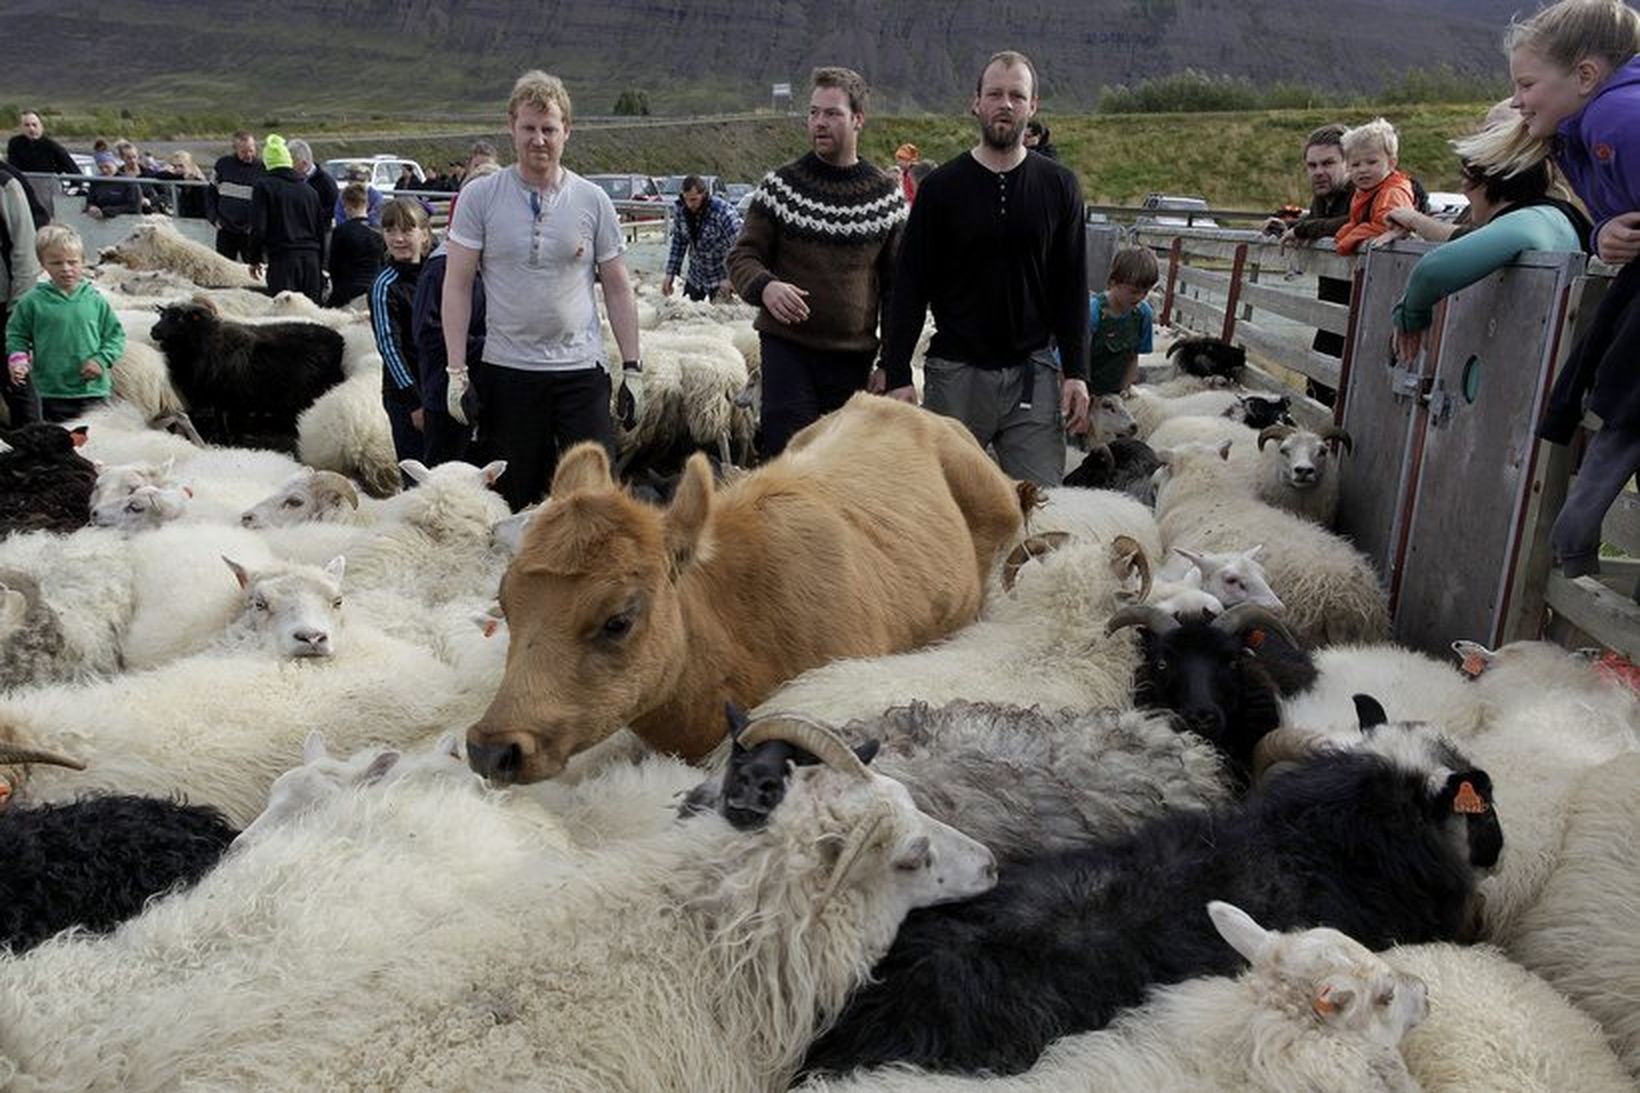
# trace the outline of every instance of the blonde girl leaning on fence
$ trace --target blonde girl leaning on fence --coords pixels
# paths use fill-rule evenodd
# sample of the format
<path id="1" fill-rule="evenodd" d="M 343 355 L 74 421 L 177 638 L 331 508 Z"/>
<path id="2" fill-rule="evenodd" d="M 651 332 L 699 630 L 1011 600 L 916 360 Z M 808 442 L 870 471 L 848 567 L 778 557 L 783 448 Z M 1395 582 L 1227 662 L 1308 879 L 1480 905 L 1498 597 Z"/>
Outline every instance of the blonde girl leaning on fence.
<path id="1" fill-rule="evenodd" d="M 1601 419 L 1550 538 L 1563 572 L 1571 577 L 1598 572 L 1602 519 L 1640 464 L 1640 253 L 1640 13 L 1618 0 L 1562 0 L 1509 29 L 1506 42 L 1520 123 L 1491 129 L 1459 144 L 1459 154 L 1470 161 L 1490 163 L 1509 173 L 1522 171 L 1551 154 L 1588 210 L 1594 225 L 1592 247 L 1604 261 L 1622 266 L 1585 336 L 1577 343 L 1558 379 L 1537 436 L 1561 445 L 1571 441 L 1586 408 Z"/>

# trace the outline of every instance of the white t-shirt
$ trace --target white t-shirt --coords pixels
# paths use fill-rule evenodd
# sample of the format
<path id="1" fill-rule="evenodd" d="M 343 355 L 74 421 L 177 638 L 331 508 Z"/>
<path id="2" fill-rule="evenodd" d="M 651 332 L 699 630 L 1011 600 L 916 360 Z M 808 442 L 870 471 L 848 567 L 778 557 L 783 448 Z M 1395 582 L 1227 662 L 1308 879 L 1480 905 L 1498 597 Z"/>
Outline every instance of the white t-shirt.
<path id="1" fill-rule="evenodd" d="M 563 371 L 606 365 L 594 287 L 597 265 L 623 254 L 625 247 L 612 201 L 603 190 L 564 167 L 558 189 L 543 193 L 525 183 L 514 166 L 463 187 L 447 238 L 479 252 L 486 304 L 485 364 L 536 371 Z"/>

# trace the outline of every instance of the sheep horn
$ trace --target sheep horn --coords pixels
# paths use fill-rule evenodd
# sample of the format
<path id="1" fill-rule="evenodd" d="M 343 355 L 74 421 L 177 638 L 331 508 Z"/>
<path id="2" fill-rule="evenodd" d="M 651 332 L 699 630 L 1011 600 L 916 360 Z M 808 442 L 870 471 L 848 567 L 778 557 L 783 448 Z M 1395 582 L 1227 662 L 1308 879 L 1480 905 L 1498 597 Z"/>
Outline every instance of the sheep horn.
<path id="1" fill-rule="evenodd" d="M 59 766 L 77 770 L 85 770 L 85 764 L 79 760 L 41 748 L 13 743 L 8 741 L 0 741 L 0 765 L 37 764 Z"/>
<path id="2" fill-rule="evenodd" d="M 1265 428 L 1258 434 L 1257 445 L 1258 449 L 1262 451 L 1267 441 L 1273 439 L 1278 440 L 1284 440 L 1296 430 L 1284 425 L 1273 425 Z"/>
<path id="3" fill-rule="evenodd" d="M 1179 622 L 1169 613 L 1153 605 L 1145 604 L 1138 604 L 1126 607 L 1115 613 L 1107 622 L 1106 633 L 1111 634 L 1129 626 L 1142 626 L 1159 636 L 1178 628 Z"/>
<path id="4" fill-rule="evenodd" d="M 1324 442 L 1337 440 L 1346 452 L 1353 453 L 1352 438 L 1347 430 L 1337 425 L 1328 425 L 1319 430 L 1318 435 Z"/>
<path id="5" fill-rule="evenodd" d="M 1268 608 L 1260 604 L 1242 603 L 1228 608 L 1215 619 L 1212 625 L 1217 629 L 1236 635 L 1254 625 L 1273 630 L 1295 648 L 1301 647 L 1300 642 L 1284 621 Z"/>
<path id="6" fill-rule="evenodd" d="M 1294 728 L 1281 728 L 1270 731 L 1255 744 L 1252 763 L 1252 773 L 1254 784 L 1261 782 L 1266 771 L 1273 765 L 1280 762 L 1302 762 L 1321 754 L 1326 750 L 1325 738 L 1316 733 Z"/>
<path id="7" fill-rule="evenodd" d="M 1153 585 L 1153 580 L 1150 562 L 1141 544 L 1131 536 L 1119 535 L 1112 540 L 1111 549 L 1113 564 L 1124 570 L 1129 566 L 1139 571 L 1141 587 L 1133 602 L 1142 603 L 1149 598 Z M 1127 572 L 1118 572 L 1118 576 L 1125 579 Z"/>
<path id="8" fill-rule="evenodd" d="M 866 850 L 879 827 L 889 819 L 891 809 L 886 802 L 882 803 L 852 831 L 847 842 L 842 849 L 825 887 L 810 913 L 808 922 L 816 922 L 825 907 L 842 887 L 856 862 Z"/>
<path id="9" fill-rule="evenodd" d="M 1051 531 L 1029 536 L 1011 551 L 1004 563 L 1002 578 L 1002 586 L 1005 591 L 1011 591 L 1016 582 L 1018 573 L 1028 560 L 1041 558 L 1062 546 L 1072 538 L 1068 532 Z"/>
<path id="10" fill-rule="evenodd" d="M 797 713 L 775 712 L 758 718 L 751 722 L 738 738 L 741 748 L 750 749 L 764 742 L 778 740 L 803 748 L 828 766 L 869 782 L 873 778 L 866 765 L 830 727 L 818 721 Z"/>
<path id="11" fill-rule="evenodd" d="M 321 478 L 344 500 L 349 504 L 352 509 L 357 510 L 360 502 L 357 490 L 351 480 L 346 476 L 334 471 L 318 471 L 315 476 Z"/>

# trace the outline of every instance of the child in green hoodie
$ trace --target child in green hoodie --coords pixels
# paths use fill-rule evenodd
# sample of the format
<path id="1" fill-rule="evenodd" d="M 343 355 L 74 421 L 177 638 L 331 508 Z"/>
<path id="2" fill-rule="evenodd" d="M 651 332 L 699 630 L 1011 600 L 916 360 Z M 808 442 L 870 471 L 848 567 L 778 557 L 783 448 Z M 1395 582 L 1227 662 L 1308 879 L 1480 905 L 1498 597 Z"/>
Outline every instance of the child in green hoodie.
<path id="1" fill-rule="evenodd" d="M 60 225 L 47 225 L 36 234 L 36 253 L 50 280 L 38 285 L 15 304 L 7 324 L 5 342 L 9 377 L 15 385 L 30 375 L 40 397 L 44 420 L 52 422 L 69 421 L 106 402 L 111 390 L 111 369 L 126 347 L 124 330 L 107 301 L 89 282 L 83 280 L 83 245 L 76 231 Z"/>

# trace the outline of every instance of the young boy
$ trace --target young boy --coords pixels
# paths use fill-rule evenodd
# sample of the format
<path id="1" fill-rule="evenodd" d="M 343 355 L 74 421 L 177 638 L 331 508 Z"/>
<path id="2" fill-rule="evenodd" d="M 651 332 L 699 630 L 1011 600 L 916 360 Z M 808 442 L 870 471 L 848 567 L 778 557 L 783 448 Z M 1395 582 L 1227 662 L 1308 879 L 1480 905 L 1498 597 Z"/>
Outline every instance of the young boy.
<path id="1" fill-rule="evenodd" d="M 39 394 L 44 419 L 49 422 L 68 421 L 105 402 L 111 391 L 111 368 L 125 349 L 125 332 L 107 301 L 89 282 L 82 279 L 83 249 L 80 237 L 72 228 L 54 224 L 41 228 L 36 237 L 36 253 L 50 280 L 38 285 L 14 305 L 7 325 L 5 340 L 9 378 L 15 384 L 30 375 Z"/>
<path id="2" fill-rule="evenodd" d="M 1153 312 L 1145 298 L 1158 281 L 1159 271 L 1155 255 L 1148 247 L 1136 246 L 1123 249 L 1115 255 L 1105 291 L 1093 294 L 1090 299 L 1089 391 L 1094 397 L 1122 392 L 1138 380 L 1138 355 L 1153 350 Z"/>
<path id="3" fill-rule="evenodd" d="M 370 225 L 368 218 L 368 193 L 363 183 L 351 182 L 343 189 L 340 199 L 348 218 L 332 233 L 329 258 L 330 288 L 329 307 L 340 308 L 369 291 L 385 260 L 385 245 L 381 233 Z"/>
<path id="4" fill-rule="evenodd" d="M 1408 175 L 1398 170 L 1398 134 L 1384 118 L 1378 118 L 1368 123 L 1348 130 L 1343 134 L 1342 142 L 1349 178 L 1355 189 L 1348 218 L 1335 237 L 1337 254 L 1352 255 L 1360 246 L 1395 228 L 1387 219 L 1391 209 L 1416 206 L 1412 183 Z"/>

